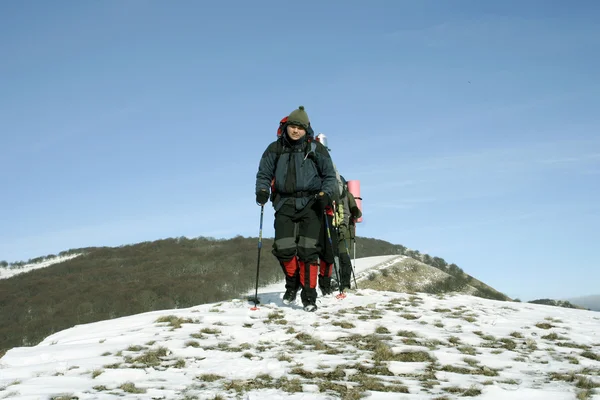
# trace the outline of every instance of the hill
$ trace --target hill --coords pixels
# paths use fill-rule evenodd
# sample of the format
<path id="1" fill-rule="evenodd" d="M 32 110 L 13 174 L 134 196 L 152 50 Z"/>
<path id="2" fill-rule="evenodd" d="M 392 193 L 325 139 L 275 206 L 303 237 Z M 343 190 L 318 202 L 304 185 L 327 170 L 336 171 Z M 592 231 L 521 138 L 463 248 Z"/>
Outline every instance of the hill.
<path id="1" fill-rule="evenodd" d="M 49 335 L 75 325 L 116 318 L 155 310 L 181 308 L 231 299 L 255 287 L 258 238 L 246 238 L 239 236 L 228 240 L 209 238 L 172 238 L 124 246 L 75 249 L 25 262 L 12 263 L 0 269 L 0 275 L 9 278 L 0 280 L 0 355 L 10 347 L 35 345 Z M 447 265 L 443 259 L 431 256 L 377 239 L 358 237 L 356 251 L 360 258 L 387 254 L 402 255 L 428 262 L 448 274 L 476 282 L 454 264 Z M 260 263 L 259 285 L 263 286 L 281 280 L 281 267 L 270 253 L 273 239 L 265 238 Z M 17 275 L 14 271 L 26 271 Z"/>
<path id="2" fill-rule="evenodd" d="M 52 335 L 36 346 L 11 349 L 0 361 L 0 384 L 7 396 L 23 398 L 105 398 L 208 399 L 324 399 L 338 398 L 351 400 L 366 397 L 377 399 L 447 400 L 466 396 L 483 400 L 560 399 L 570 398 L 591 399 L 600 385 L 600 343 L 595 335 L 600 329 L 600 317 L 588 311 L 521 303 L 507 303 L 461 294 L 437 295 L 420 293 L 416 295 L 361 289 L 341 300 L 331 296 L 318 298 L 319 309 L 314 313 L 304 313 L 299 302 L 285 307 L 281 301 L 282 293 L 269 286 L 260 290 L 261 306 L 256 310 L 250 309 L 246 301 L 238 299 L 181 309 L 157 311 L 79 326 Z M 394 259 L 377 257 L 373 260 L 361 259 L 360 273 Z"/>
<path id="3" fill-rule="evenodd" d="M 480 297 L 507 301 L 511 299 L 494 289 L 463 272 L 453 275 L 448 271 L 439 269 L 409 257 L 404 256 L 396 258 L 391 265 L 387 264 L 369 271 L 365 280 L 360 287 L 378 290 L 400 292 L 420 292 L 438 294 L 453 292 L 469 294 Z"/>
<path id="4" fill-rule="evenodd" d="M 544 299 L 539 299 L 535 300 L 529 301 L 529 303 L 536 304 L 540 304 L 566 308 L 587 309 L 585 308 L 580 306 L 564 300 Z"/>

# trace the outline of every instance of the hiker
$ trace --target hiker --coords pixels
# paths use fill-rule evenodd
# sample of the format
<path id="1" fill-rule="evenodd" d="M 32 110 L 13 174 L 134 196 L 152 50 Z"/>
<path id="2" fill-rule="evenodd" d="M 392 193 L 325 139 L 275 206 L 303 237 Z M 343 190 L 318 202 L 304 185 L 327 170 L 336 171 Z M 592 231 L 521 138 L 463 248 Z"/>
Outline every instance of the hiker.
<path id="1" fill-rule="evenodd" d="M 333 290 L 331 286 L 332 275 L 334 268 L 335 258 L 339 257 L 337 228 L 335 226 L 333 201 L 331 201 L 325 206 L 324 214 L 320 217 L 324 220 L 322 221 L 319 240 L 320 248 L 319 258 L 320 260 L 318 280 L 318 284 L 322 294 L 325 296 L 331 294 Z M 323 219 L 327 217 L 327 222 Z"/>
<path id="2" fill-rule="evenodd" d="M 347 182 L 339 173 L 334 163 L 334 169 L 336 173 L 338 192 L 333 202 L 326 207 L 327 223 L 323 223 L 320 241 L 323 250 L 321 254 L 319 280 L 319 286 L 324 296 L 336 289 L 342 291 L 351 288 L 352 265 L 349 252 L 350 243 L 355 237 L 355 224 L 362 214 L 356 203 L 354 196 L 349 192 Z M 315 139 L 328 148 L 326 135 L 319 133 Z M 336 279 L 336 286 L 331 287 L 333 271 L 335 271 Z M 335 266 L 334 259 L 338 258 L 339 264 Z M 329 225 L 329 232 L 326 231 Z M 334 270 L 339 267 L 339 271 Z"/>
<path id="3" fill-rule="evenodd" d="M 325 207 L 321 229 L 319 238 L 320 250 L 319 256 L 320 260 L 318 282 L 319 289 L 324 296 L 331 294 L 334 288 L 331 287 L 332 276 L 335 266 L 335 258 L 339 257 L 338 248 L 338 240 L 337 229 L 335 225 L 334 214 L 334 203 L 339 200 L 340 187 L 339 184 L 339 174 L 333 162 L 332 162 L 336 177 L 336 193 L 331 200 Z M 326 137 L 322 132 L 316 136 L 316 140 L 322 144 L 330 151 L 330 149 L 327 145 L 327 141 Z"/>
<path id="4" fill-rule="evenodd" d="M 352 266 L 350 258 L 350 243 L 355 240 L 356 222 L 362 215 L 353 194 L 349 192 L 347 181 L 340 175 L 341 187 L 340 200 L 336 208 L 336 212 L 335 219 L 337 223 L 338 233 L 338 240 L 340 267 L 340 287 L 342 291 L 351 288 L 351 283 Z"/>
<path id="5" fill-rule="evenodd" d="M 311 127 L 309 118 L 303 105 L 289 114 L 282 128 L 282 135 L 269 145 L 262 155 L 256 177 L 256 202 L 263 207 L 270 198 L 275 210 L 275 238 L 272 252 L 279 261 L 284 272 L 286 281 L 283 302 L 288 305 L 296 299 L 297 291 L 302 287 L 301 298 L 305 311 L 316 311 L 318 263 L 319 252 L 318 243 L 321 226 L 321 214 L 336 190 L 336 178 L 329 152 L 322 144 L 313 140 L 314 132 Z"/>

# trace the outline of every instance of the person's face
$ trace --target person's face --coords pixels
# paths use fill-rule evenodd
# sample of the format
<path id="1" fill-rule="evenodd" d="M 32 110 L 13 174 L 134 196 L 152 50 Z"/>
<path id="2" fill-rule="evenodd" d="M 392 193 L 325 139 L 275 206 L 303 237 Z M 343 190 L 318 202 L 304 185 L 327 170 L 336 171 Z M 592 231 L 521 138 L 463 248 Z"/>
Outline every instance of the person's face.
<path id="1" fill-rule="evenodd" d="M 297 140 L 301 138 L 306 134 L 306 130 L 301 126 L 295 125 L 288 125 L 287 128 L 287 133 L 291 140 Z"/>

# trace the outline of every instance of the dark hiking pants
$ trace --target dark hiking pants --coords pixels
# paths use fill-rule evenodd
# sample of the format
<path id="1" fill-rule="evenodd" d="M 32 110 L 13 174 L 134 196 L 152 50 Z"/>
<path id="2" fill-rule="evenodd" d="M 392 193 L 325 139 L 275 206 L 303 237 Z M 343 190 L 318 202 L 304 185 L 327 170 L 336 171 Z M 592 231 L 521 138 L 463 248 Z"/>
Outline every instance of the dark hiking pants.
<path id="1" fill-rule="evenodd" d="M 316 290 L 319 251 L 318 242 L 321 228 L 320 209 L 313 201 L 301 210 L 296 210 L 295 205 L 285 203 L 275 214 L 275 239 L 272 252 L 278 259 L 282 266 L 289 265 L 289 261 L 295 257 L 298 258 L 298 270 L 293 272 L 288 268 L 283 268 L 286 275 L 286 287 L 292 283 L 292 277 L 296 279 L 296 272 L 300 278 L 300 284 L 304 289 L 302 299 L 314 304 L 317 295 Z"/>
<path id="2" fill-rule="evenodd" d="M 342 226 L 339 231 L 338 241 L 340 267 L 341 283 L 342 289 L 351 287 L 352 264 L 349 253 L 350 249 L 350 233 L 348 227 Z"/>

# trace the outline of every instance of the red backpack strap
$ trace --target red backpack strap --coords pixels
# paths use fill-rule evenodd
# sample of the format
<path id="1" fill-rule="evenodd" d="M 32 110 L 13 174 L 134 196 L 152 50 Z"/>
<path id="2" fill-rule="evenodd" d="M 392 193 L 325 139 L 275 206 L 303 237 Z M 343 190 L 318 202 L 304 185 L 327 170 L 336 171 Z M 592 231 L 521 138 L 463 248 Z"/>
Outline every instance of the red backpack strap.
<path id="1" fill-rule="evenodd" d="M 286 123 L 287 123 L 288 117 L 289 116 L 286 116 L 281 119 L 277 132 L 277 137 L 281 137 L 283 133 L 283 128 Z"/>

